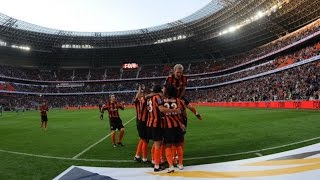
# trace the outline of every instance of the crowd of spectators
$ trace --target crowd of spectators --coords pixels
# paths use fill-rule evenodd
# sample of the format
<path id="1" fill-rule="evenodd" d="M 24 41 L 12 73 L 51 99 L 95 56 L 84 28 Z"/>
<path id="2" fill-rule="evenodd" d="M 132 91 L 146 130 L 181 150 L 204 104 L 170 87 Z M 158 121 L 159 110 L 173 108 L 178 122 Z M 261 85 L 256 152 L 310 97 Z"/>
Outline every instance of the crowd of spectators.
<path id="1" fill-rule="evenodd" d="M 260 47 L 256 48 L 252 50 L 236 56 L 228 57 L 227 61 L 219 62 L 217 62 L 214 66 L 219 68 L 214 70 L 221 70 L 235 65 L 242 64 L 249 61 L 267 54 L 285 47 L 306 37 L 316 32 L 320 31 L 320 19 L 319 19 L 314 22 L 308 25 L 303 27 L 296 31 L 286 35 L 281 38 L 278 39 Z"/>
<path id="2" fill-rule="evenodd" d="M 273 74 L 249 80 L 210 89 L 191 91 L 187 91 L 188 98 L 193 102 L 226 102 L 249 101 L 262 101 L 285 100 L 293 100 L 302 99 L 307 100 L 316 99 L 320 99 L 320 79 L 319 75 L 320 67 L 320 61 L 315 61 L 317 62 L 310 63 L 290 69 Z"/>
<path id="3" fill-rule="evenodd" d="M 249 80 L 218 87 L 209 89 L 187 91 L 186 96 L 193 102 L 226 102 L 249 101 L 262 101 L 285 100 L 295 100 L 300 99 L 309 100 L 320 99 L 320 76 L 318 72 L 320 71 L 320 61 L 314 61 L 316 62 L 309 63 L 269 75 Z M 32 108 L 37 106 L 39 102 L 44 100 L 48 101 L 50 106 L 59 108 L 73 106 L 95 106 L 101 102 L 105 102 L 108 98 L 108 94 L 81 95 L 59 96 L 45 96 L 33 95 L 11 94 L 6 94 L 2 93 L 0 96 L 0 103 L 12 108 L 23 105 L 27 108 Z M 133 102 L 134 93 L 119 93 L 115 95 L 119 101 L 129 104 Z"/>
<path id="4" fill-rule="evenodd" d="M 80 95 L 60 96 L 44 96 L 34 95 L 12 94 L 0 94 L 0 104 L 3 104 L 6 108 L 11 110 L 24 107 L 26 109 L 35 109 L 44 101 L 46 101 L 50 107 L 55 108 L 77 107 L 78 106 L 97 106 L 98 104 L 107 102 L 109 98 L 109 94 Z M 131 104 L 134 97 L 134 93 L 129 93 L 123 94 L 115 94 L 118 101 L 127 104 Z"/>
<path id="5" fill-rule="evenodd" d="M 283 65 L 290 65 L 285 62 L 291 60 L 290 63 L 294 63 L 320 54 L 320 43 L 316 43 L 315 45 L 308 46 L 299 50 L 280 56 L 265 63 L 261 64 L 238 71 L 232 73 L 221 75 L 210 75 L 198 77 L 190 77 L 188 83 L 188 87 L 194 87 L 210 85 L 222 83 L 247 77 L 269 71 L 277 68 Z M 61 87 L 59 84 L 41 85 L 35 85 L 23 84 L 11 83 L 12 87 L 13 85 L 17 91 L 26 92 L 49 93 L 70 93 L 93 92 L 100 92 L 117 91 L 132 90 L 136 88 L 138 83 L 147 84 L 164 84 L 164 78 L 159 79 L 151 79 L 128 81 L 117 81 L 113 82 L 93 83 L 77 83 L 78 86 L 71 86 L 73 85 Z M 188 65 L 185 69 L 188 70 Z"/>

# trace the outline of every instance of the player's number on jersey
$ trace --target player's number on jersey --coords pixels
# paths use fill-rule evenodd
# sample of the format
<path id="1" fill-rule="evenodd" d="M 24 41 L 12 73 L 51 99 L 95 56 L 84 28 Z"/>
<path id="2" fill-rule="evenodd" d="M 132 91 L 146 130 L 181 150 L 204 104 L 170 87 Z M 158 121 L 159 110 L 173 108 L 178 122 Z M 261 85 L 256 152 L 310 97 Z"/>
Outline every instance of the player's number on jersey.
<path id="1" fill-rule="evenodd" d="M 153 111 L 152 102 L 150 99 L 147 103 L 147 109 L 150 113 L 151 112 Z"/>
<path id="2" fill-rule="evenodd" d="M 164 107 L 168 108 L 169 109 L 177 109 L 177 104 L 175 103 L 171 103 L 171 105 L 168 103 L 164 103 Z"/>

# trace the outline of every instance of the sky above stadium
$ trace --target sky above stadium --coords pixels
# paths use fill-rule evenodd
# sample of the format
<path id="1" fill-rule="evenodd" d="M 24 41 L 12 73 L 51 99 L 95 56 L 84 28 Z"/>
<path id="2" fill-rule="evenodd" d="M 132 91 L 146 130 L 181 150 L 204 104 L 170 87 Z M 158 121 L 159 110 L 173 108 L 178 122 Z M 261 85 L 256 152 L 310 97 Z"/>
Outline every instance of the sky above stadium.
<path id="1" fill-rule="evenodd" d="M 56 29 L 73 31 L 88 32 L 104 32 L 119 31 L 146 28 L 171 22 L 178 20 L 190 15 L 203 7 L 212 0 L 0 0 L 0 12 L 14 18 L 38 25 Z"/>

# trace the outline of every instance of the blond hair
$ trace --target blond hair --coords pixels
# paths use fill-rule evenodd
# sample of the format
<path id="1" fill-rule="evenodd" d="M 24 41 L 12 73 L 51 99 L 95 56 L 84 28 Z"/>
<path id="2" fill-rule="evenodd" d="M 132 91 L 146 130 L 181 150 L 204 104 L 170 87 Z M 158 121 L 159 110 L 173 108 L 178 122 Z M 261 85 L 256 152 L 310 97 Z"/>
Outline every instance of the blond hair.
<path id="1" fill-rule="evenodd" d="M 182 64 L 176 64 L 173 69 L 174 69 L 175 72 L 178 68 L 179 69 L 183 71 L 184 69 L 184 68 Z"/>

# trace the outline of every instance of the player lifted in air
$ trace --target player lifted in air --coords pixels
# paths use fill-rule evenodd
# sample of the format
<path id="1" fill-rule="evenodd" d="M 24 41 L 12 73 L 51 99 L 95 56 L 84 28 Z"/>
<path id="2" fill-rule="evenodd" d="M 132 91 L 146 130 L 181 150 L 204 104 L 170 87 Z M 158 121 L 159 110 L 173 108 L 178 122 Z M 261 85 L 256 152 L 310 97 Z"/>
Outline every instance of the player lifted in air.
<path id="1" fill-rule="evenodd" d="M 48 106 L 46 102 L 43 102 L 39 108 L 39 111 L 41 115 L 41 127 L 43 130 L 47 130 L 47 124 L 48 120 L 47 116 Z"/>
<path id="2" fill-rule="evenodd" d="M 122 141 L 124 134 L 125 129 L 122 123 L 122 121 L 119 115 L 118 109 L 124 110 L 124 105 L 116 101 L 115 95 L 110 95 L 110 99 L 103 107 L 103 109 L 107 110 L 109 114 L 109 117 L 110 127 L 112 135 L 112 139 L 113 147 L 122 146 L 123 146 Z M 116 130 L 120 131 L 119 135 L 119 139 L 117 143 L 116 142 Z"/>
<path id="3" fill-rule="evenodd" d="M 184 69 L 183 65 L 179 64 L 176 64 L 173 69 L 173 73 L 169 75 L 166 79 L 164 86 L 164 92 L 166 95 L 166 91 L 169 86 L 172 86 L 176 88 L 177 94 L 177 98 L 181 99 L 188 109 L 194 113 L 199 120 L 202 120 L 202 117 L 184 96 L 186 91 L 187 82 L 187 78 L 183 73 Z M 183 117 L 182 115 L 183 121 L 183 125 L 184 123 L 185 128 L 187 128 L 187 118 L 186 113 Z M 176 157 L 175 158 L 178 162 L 178 157 Z M 182 148 L 184 145 L 184 143 L 182 143 Z M 176 153 L 178 154 L 178 150 Z M 186 132 L 185 130 L 184 133 Z"/>
<path id="4" fill-rule="evenodd" d="M 196 110 L 184 96 L 185 96 L 186 89 L 187 83 L 187 78 L 183 73 L 184 69 L 183 65 L 179 64 L 177 64 L 174 66 L 173 73 L 169 75 L 166 79 L 164 86 L 164 94 L 166 94 L 166 90 L 168 87 L 170 85 L 176 88 L 177 90 L 177 97 L 183 100 L 188 109 L 194 113 L 199 120 L 203 119 L 202 118 L 201 116 Z M 186 122 L 186 119 L 185 120 Z"/>

